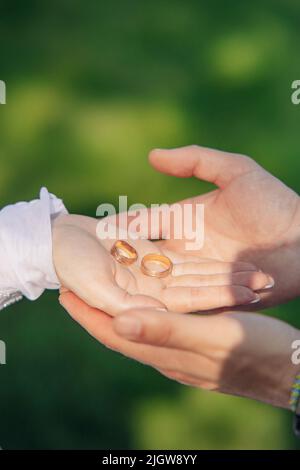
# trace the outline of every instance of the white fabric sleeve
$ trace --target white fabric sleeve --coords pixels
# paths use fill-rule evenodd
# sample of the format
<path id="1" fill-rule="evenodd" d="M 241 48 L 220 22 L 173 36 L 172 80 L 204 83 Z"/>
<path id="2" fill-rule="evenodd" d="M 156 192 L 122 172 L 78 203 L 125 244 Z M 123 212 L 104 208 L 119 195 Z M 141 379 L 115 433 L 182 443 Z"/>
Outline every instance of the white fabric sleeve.
<path id="1" fill-rule="evenodd" d="M 62 201 L 48 192 L 46 188 L 42 188 L 40 192 L 40 198 L 29 202 L 22 202 L 4 207 L 0 212 L 0 292 L 18 291 L 30 300 L 34 300 L 40 296 L 45 289 L 58 289 L 60 285 L 54 268 L 52 256 L 52 240 L 51 219 L 61 214 L 68 214 Z"/>

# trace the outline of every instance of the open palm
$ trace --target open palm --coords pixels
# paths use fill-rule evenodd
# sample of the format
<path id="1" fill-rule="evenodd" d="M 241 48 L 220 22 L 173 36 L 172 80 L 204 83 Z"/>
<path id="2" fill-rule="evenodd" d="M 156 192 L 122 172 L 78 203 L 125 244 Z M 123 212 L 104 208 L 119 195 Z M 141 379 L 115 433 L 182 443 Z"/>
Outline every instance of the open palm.
<path id="1" fill-rule="evenodd" d="M 205 204 L 205 234 L 203 247 L 196 252 L 186 251 L 186 239 L 176 240 L 172 235 L 172 226 L 168 234 L 160 225 L 156 227 L 156 238 L 167 238 L 159 243 L 166 250 L 174 250 L 182 254 L 187 253 L 207 258 L 212 258 L 224 261 L 250 261 L 271 275 L 275 280 L 276 285 L 273 290 L 263 295 L 266 306 L 289 299 L 299 294 L 300 278 L 299 260 L 300 246 L 300 208 L 298 195 L 248 157 L 195 146 L 191 146 L 172 150 L 155 150 L 150 153 L 150 162 L 154 168 L 161 172 L 178 177 L 195 177 L 215 184 L 219 189 L 194 198 L 181 201 L 180 204 L 191 203 L 195 209 L 197 204 Z M 150 233 L 155 232 L 153 225 Z"/>
<path id="2" fill-rule="evenodd" d="M 174 264 L 172 275 L 162 278 L 155 278 L 144 275 L 140 268 L 140 262 L 144 255 L 151 253 L 157 253 L 166 254 L 164 248 L 159 246 L 148 240 L 127 240 L 135 248 L 139 256 L 137 262 L 129 266 L 120 265 L 110 254 L 110 249 L 116 240 L 112 238 L 101 240 L 97 237 L 97 219 L 75 215 L 69 215 L 60 217 L 54 224 L 53 239 L 53 255 L 55 267 L 59 278 L 64 288 L 72 291 L 89 305 L 103 310 L 111 315 L 115 315 L 121 311 L 136 306 L 165 308 L 179 312 L 187 312 L 248 304 L 257 300 L 257 295 L 252 291 L 263 289 L 270 281 L 269 277 L 255 268 L 252 264 L 240 262 L 234 263 L 227 263 L 198 259 L 194 257 L 168 250 L 167 255 Z"/>

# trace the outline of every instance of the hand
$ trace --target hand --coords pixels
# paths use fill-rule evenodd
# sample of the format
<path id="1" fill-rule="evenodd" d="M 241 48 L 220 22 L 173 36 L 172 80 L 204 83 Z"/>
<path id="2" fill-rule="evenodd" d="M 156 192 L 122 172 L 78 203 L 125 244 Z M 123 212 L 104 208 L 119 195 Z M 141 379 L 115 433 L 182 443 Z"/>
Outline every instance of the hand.
<path id="1" fill-rule="evenodd" d="M 94 337 L 106 346 L 127 356 L 158 369 L 163 375 L 188 385 L 221 392 L 252 398 L 277 406 L 287 408 L 292 384 L 300 366 L 293 365 L 291 358 L 293 341 L 299 339 L 300 332 L 289 325 L 278 320 L 252 313 L 228 313 L 221 315 L 200 316 L 161 312 L 150 309 L 130 310 L 113 319 L 104 313 L 89 307 L 71 293 L 60 295 L 60 302 L 73 318 Z"/>
<path id="2" fill-rule="evenodd" d="M 141 271 L 138 262 L 127 267 L 116 262 L 109 252 L 115 240 L 99 240 L 96 235 L 98 221 L 92 218 L 74 215 L 68 215 L 57 218 L 53 224 L 53 259 L 58 277 L 63 287 L 74 292 L 89 305 L 105 310 L 109 315 L 115 315 L 126 309 L 139 306 L 169 309 L 179 312 L 184 312 L 246 304 L 257 301 L 258 297 L 253 291 L 265 287 L 270 281 L 269 277 L 263 273 L 256 270 L 254 266 L 248 263 L 225 263 L 192 258 L 168 251 L 168 255 L 174 264 L 173 275 L 162 279 L 146 277 Z M 164 254 L 164 250 L 147 240 L 129 240 L 130 244 L 134 246 L 141 258 L 147 253 L 159 252 Z M 193 260 L 192 270 L 187 262 Z"/>
<path id="3" fill-rule="evenodd" d="M 201 203 L 205 205 L 205 235 L 203 248 L 197 252 L 186 251 L 185 246 L 186 240 L 172 240 L 172 226 L 167 234 L 161 226 L 151 227 L 152 233 L 156 229 L 155 238 L 171 238 L 160 242 L 162 249 L 175 251 L 181 254 L 190 253 L 206 258 L 212 258 L 224 261 L 249 261 L 271 275 L 275 281 L 274 289 L 262 293 L 263 302 L 259 306 L 270 306 L 294 298 L 300 294 L 300 208 L 298 195 L 248 157 L 195 146 L 191 146 L 172 150 L 155 150 L 150 153 L 150 163 L 157 171 L 178 177 L 195 177 L 218 185 L 218 190 L 183 201 L 179 204 L 190 203 L 195 207 Z M 149 233 L 140 233 L 149 237 Z"/>

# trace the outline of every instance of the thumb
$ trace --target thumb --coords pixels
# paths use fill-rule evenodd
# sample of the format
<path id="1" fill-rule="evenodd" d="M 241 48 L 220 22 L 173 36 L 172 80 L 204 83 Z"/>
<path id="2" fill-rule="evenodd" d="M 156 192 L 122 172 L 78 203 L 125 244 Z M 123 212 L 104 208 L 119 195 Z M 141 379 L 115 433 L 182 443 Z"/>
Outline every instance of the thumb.
<path id="1" fill-rule="evenodd" d="M 205 318 L 199 318 L 173 313 L 175 312 L 159 312 L 158 309 L 151 309 L 132 309 L 122 313 L 113 320 L 113 326 L 114 330 L 118 335 L 131 341 L 156 346 L 192 351 L 196 352 L 198 348 L 204 347 L 205 342 L 211 333 L 211 326 L 209 321 Z"/>
<path id="2" fill-rule="evenodd" d="M 151 151 L 149 155 L 149 160 L 151 165 L 160 172 L 179 177 L 186 178 L 194 176 L 195 177 L 213 183 L 219 187 L 222 188 L 229 184 L 234 178 L 259 167 L 256 162 L 250 158 L 245 156 L 221 151 L 193 145 L 174 149 L 156 149 Z"/>

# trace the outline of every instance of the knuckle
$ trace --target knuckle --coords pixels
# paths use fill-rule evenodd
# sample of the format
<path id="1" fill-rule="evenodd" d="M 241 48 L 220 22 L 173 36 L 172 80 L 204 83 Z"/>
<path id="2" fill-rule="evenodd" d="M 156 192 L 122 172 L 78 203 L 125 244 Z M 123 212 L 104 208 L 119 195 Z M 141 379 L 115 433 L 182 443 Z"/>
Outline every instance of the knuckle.
<path id="1" fill-rule="evenodd" d="M 253 168 L 257 166 L 257 164 L 250 156 L 242 154 L 238 154 L 237 157 L 239 159 L 239 163 L 245 170 Z"/>
<path id="2" fill-rule="evenodd" d="M 172 332 L 171 326 L 168 323 L 164 322 L 161 326 L 159 330 L 159 334 L 158 339 L 156 343 L 157 344 L 160 346 L 163 346 L 168 344 L 170 340 Z M 143 329 L 142 331 L 142 336 L 143 334 Z"/>
<path id="3" fill-rule="evenodd" d="M 200 147 L 198 147 L 200 146 L 196 144 L 192 144 L 187 147 L 187 148 L 193 151 L 194 149 L 194 151 L 198 151 Z"/>

